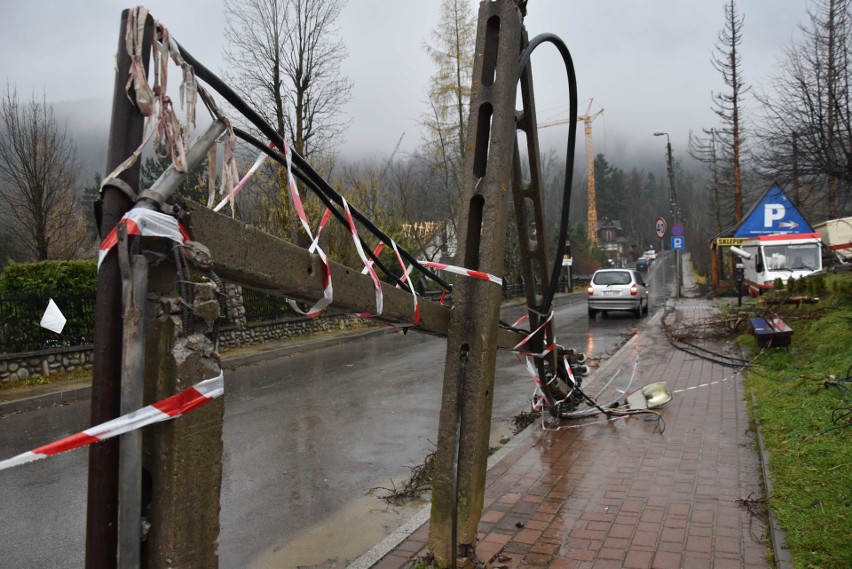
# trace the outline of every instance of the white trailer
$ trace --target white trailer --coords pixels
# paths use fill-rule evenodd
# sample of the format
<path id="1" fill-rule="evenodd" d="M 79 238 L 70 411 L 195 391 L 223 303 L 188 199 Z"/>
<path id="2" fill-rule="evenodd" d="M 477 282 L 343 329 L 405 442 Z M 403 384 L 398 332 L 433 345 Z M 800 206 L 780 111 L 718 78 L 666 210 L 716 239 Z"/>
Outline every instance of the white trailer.
<path id="1" fill-rule="evenodd" d="M 852 217 L 845 217 L 826 221 L 814 226 L 814 230 L 818 232 L 821 236 L 823 244 L 835 253 L 846 263 L 852 262 Z"/>
<path id="2" fill-rule="evenodd" d="M 804 233 L 802 234 L 788 234 L 766 235 L 743 239 L 739 247 L 751 255 L 749 259 L 743 259 L 744 269 L 744 280 L 751 295 L 758 296 L 769 290 L 773 289 L 775 280 L 779 278 L 784 285 L 791 277 L 798 279 L 822 270 L 821 247 L 821 237 L 819 233 Z"/>

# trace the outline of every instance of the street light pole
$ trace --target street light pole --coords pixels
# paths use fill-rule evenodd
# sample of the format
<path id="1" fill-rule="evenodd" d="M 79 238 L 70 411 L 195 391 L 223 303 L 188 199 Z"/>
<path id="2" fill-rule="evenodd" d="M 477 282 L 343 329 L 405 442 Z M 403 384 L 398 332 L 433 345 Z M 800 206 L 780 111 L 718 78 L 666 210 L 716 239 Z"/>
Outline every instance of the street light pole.
<path id="1" fill-rule="evenodd" d="M 667 168 L 670 185 L 670 204 L 671 214 L 674 220 L 674 225 L 681 224 L 679 208 L 677 204 L 675 188 L 673 162 L 672 149 L 670 141 L 669 134 L 665 132 L 655 132 L 653 136 L 666 136 L 667 142 Z M 682 272 L 681 255 L 680 250 L 675 250 L 676 266 L 676 298 L 680 299 L 681 295 Z"/>

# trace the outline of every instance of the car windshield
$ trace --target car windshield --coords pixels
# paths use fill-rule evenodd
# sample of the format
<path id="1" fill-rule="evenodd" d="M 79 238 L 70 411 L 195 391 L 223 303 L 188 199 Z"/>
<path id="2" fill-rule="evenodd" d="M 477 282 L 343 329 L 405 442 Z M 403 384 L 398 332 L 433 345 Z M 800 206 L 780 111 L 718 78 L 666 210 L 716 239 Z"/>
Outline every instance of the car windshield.
<path id="1" fill-rule="evenodd" d="M 625 285 L 631 283 L 631 278 L 629 272 L 623 271 L 608 271 L 606 272 L 602 272 L 596 273 L 593 279 L 593 283 L 597 285 Z"/>

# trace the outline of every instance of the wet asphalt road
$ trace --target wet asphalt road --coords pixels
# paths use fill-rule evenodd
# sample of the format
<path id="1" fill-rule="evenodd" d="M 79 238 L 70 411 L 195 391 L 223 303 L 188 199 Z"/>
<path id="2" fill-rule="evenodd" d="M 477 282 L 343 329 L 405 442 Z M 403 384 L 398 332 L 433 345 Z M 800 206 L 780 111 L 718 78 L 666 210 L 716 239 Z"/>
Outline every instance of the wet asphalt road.
<path id="1" fill-rule="evenodd" d="M 339 562 L 362 554 L 405 518 L 407 511 L 391 508 L 365 493 L 369 488 L 398 484 L 435 446 L 445 344 L 442 339 L 416 334 L 392 333 L 354 341 L 343 345 L 239 367 L 226 375 L 226 402 L 220 552 L 222 568 L 323 565 L 330 558 Z M 4 567 L 76 568 L 83 565 L 85 521 L 86 451 L 75 451 L 0 473 L 0 565 Z M 576 294 L 556 300 L 557 341 L 595 358 L 605 357 L 625 341 L 641 322 L 626 314 L 588 322 L 585 296 Z M 87 427 L 88 400 L 0 418 L 0 457 L 6 458 Z M 491 444 L 511 431 L 511 418 L 528 407 L 533 384 L 513 355 L 500 352 L 497 363 Z M 648 278 L 652 292 L 652 310 L 660 303 L 674 272 L 666 258 L 658 260 Z M 512 321 L 522 313 L 523 307 L 505 308 L 502 319 Z"/>

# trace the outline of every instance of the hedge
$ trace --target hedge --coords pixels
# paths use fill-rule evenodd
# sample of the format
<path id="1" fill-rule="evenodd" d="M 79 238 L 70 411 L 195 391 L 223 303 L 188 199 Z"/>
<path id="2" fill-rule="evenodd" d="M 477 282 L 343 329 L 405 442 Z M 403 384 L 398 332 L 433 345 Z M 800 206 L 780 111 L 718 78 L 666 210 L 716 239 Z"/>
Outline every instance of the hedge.
<path id="1" fill-rule="evenodd" d="M 32 263 L 22 263 L 10 262 L 0 276 L 0 296 L 7 296 L 23 294 L 55 294 L 62 292 L 69 294 L 76 294 L 95 293 L 97 281 L 97 266 L 95 261 L 84 260 L 60 260 L 56 261 L 44 261 Z"/>

